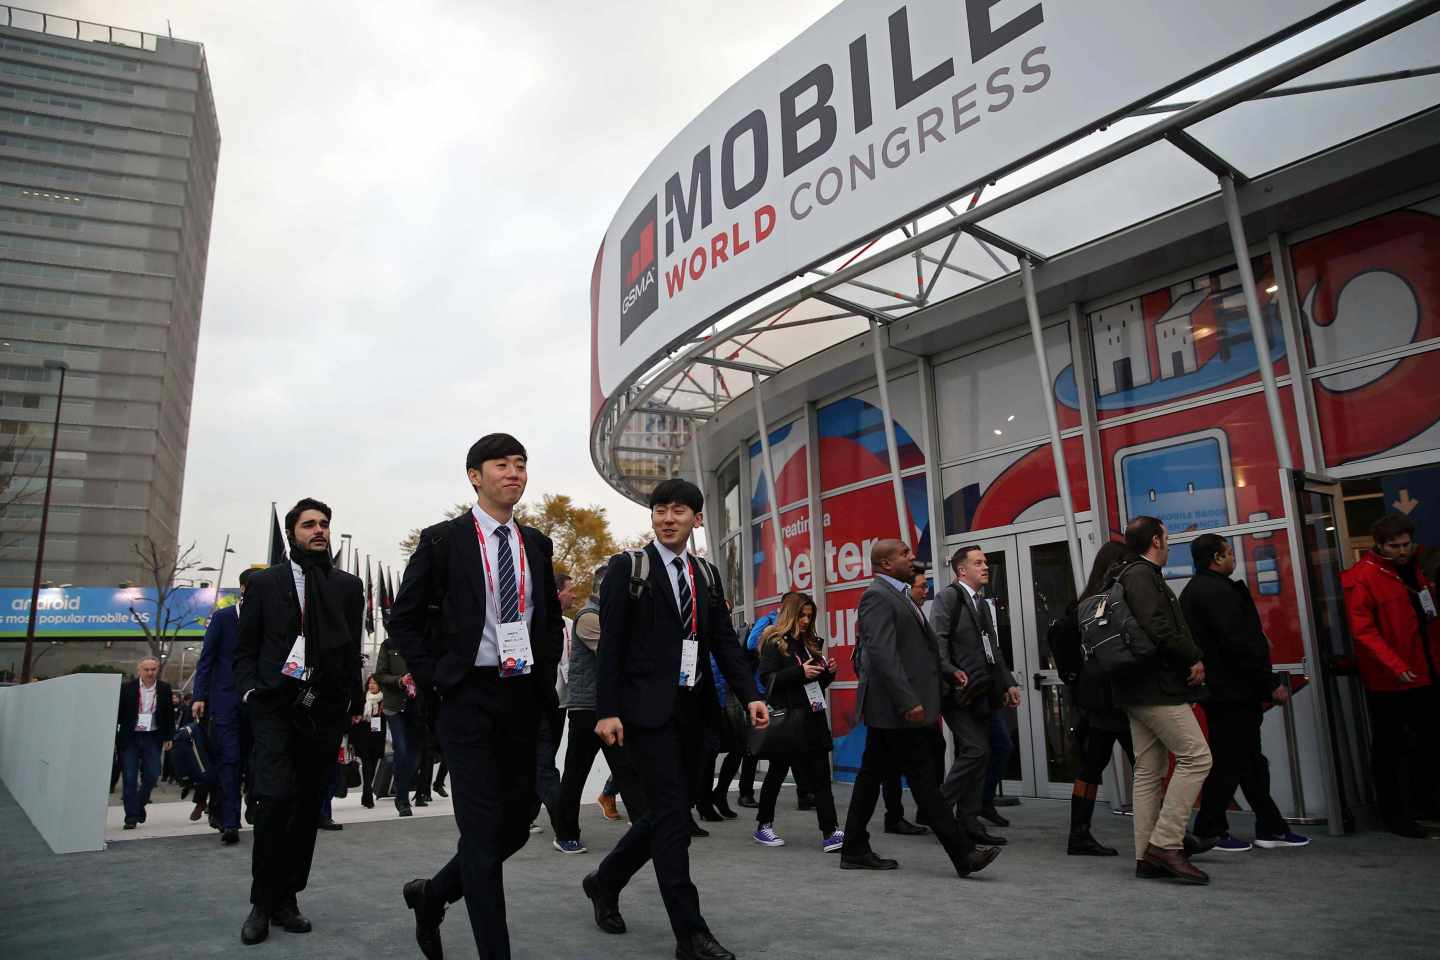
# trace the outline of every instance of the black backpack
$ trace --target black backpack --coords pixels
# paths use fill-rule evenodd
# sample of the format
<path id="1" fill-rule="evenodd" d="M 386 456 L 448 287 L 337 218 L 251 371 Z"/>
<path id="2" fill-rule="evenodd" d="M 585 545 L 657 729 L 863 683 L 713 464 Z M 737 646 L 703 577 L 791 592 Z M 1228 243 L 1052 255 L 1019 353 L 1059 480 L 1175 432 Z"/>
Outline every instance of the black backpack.
<path id="1" fill-rule="evenodd" d="M 1128 605 L 1121 577 L 1132 564 L 1122 564 L 1108 575 L 1101 590 L 1079 602 L 1077 613 L 1084 656 L 1087 662 L 1093 661 L 1101 674 L 1110 675 L 1128 672 L 1146 664 L 1157 656 L 1158 647 L 1139 625 Z"/>

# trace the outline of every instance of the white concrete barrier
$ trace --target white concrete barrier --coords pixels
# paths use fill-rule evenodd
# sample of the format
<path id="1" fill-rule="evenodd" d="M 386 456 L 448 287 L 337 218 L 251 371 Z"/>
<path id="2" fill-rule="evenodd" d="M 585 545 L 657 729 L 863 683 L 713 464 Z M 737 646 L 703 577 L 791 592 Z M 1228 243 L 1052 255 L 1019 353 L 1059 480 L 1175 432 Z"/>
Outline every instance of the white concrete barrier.
<path id="1" fill-rule="evenodd" d="M 121 677 L 117 674 L 75 674 L 26 685 L 0 687 L 0 778 L 54 853 L 104 850 L 105 820 Z"/>

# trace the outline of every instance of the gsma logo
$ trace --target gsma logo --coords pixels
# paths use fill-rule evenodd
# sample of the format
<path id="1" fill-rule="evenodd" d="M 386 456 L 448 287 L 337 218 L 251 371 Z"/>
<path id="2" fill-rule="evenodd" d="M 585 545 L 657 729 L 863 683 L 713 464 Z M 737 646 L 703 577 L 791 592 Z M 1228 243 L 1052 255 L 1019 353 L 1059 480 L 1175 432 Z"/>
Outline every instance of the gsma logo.
<path id="1" fill-rule="evenodd" d="M 621 328 L 620 339 L 622 343 L 658 308 L 657 245 L 657 203 L 653 196 L 623 236 L 620 247 L 621 261 Z"/>

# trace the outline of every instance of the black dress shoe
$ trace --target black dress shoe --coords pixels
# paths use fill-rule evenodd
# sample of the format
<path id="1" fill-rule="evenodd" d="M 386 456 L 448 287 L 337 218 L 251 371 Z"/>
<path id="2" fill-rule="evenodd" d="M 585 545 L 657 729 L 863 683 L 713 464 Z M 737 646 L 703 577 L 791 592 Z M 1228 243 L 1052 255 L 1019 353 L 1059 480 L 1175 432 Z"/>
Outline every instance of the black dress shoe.
<path id="1" fill-rule="evenodd" d="M 443 783 L 437 781 L 433 786 L 434 793 L 438 794 L 441 798 L 447 798 L 449 795 L 447 790 Z"/>
<path id="2" fill-rule="evenodd" d="M 1191 857 L 1206 853 L 1215 847 L 1221 838 L 1220 836 L 1210 837 L 1200 837 L 1187 831 L 1183 838 L 1183 849 L 1186 856 Z"/>
<path id="3" fill-rule="evenodd" d="M 612 934 L 622 934 L 626 932 L 626 925 L 618 909 L 618 905 L 614 897 L 601 890 L 596 873 L 592 872 L 582 880 L 582 889 L 592 903 L 596 925 L 604 932 Z"/>
<path id="4" fill-rule="evenodd" d="M 914 824 L 903 817 L 897 821 L 884 823 L 884 833 L 912 836 L 924 835 L 929 833 L 928 828 Z"/>
<path id="5" fill-rule="evenodd" d="M 413 806 L 418 807 L 425 807 L 429 805 L 429 801 L 424 795 L 418 795 L 414 801 Z"/>
<path id="6" fill-rule="evenodd" d="M 991 807 L 980 810 L 979 817 L 995 827 L 1008 827 L 1011 825 L 1009 820 L 998 812 L 995 808 Z"/>
<path id="7" fill-rule="evenodd" d="M 221 842 L 225 845 L 232 845 L 238 843 L 239 835 L 238 829 L 233 829 L 224 830 L 221 834 Z"/>
<path id="8" fill-rule="evenodd" d="M 752 809 L 758 808 L 758 803 L 753 795 L 740 794 L 737 800 L 737 805 L 743 808 Z"/>
<path id="9" fill-rule="evenodd" d="M 717 814 L 722 818 L 726 820 L 733 820 L 738 818 L 738 814 L 730 807 L 726 796 L 722 794 L 717 793 L 712 796 L 712 804 Z"/>
<path id="10" fill-rule="evenodd" d="M 318 829 L 330 831 L 338 831 L 343 829 L 343 825 L 339 824 L 331 818 L 324 818 L 319 821 L 317 825 Z"/>
<path id="11" fill-rule="evenodd" d="M 967 877 L 982 870 L 991 863 L 999 856 L 1001 851 L 997 848 L 992 846 L 981 846 L 973 850 L 968 854 L 966 862 L 966 869 L 957 871 L 961 877 Z"/>
<path id="12" fill-rule="evenodd" d="M 270 928 L 270 915 L 258 906 L 252 906 L 252 910 L 243 924 L 241 934 L 242 943 L 249 945 L 258 944 L 267 938 Z"/>
<path id="13" fill-rule="evenodd" d="M 1021 800 L 1017 797 L 1000 795 L 994 797 L 992 802 L 993 806 L 997 807 L 1004 806 L 1008 807 L 1021 805 Z"/>
<path id="14" fill-rule="evenodd" d="M 970 828 L 968 832 L 973 842 L 979 846 L 992 847 L 1005 846 L 1009 841 L 1002 836 L 992 835 L 981 826 L 977 824 Z"/>
<path id="15" fill-rule="evenodd" d="M 373 796 L 362 797 L 362 806 L 368 809 L 372 809 L 375 805 Z"/>
<path id="16" fill-rule="evenodd" d="M 706 822 L 721 822 L 725 819 L 719 813 L 711 804 L 698 805 L 694 808 L 700 819 Z"/>
<path id="17" fill-rule="evenodd" d="M 898 861 L 880 857 L 872 851 L 861 854 L 846 856 L 842 850 L 841 863 L 841 868 L 849 870 L 893 870 L 899 867 Z"/>
<path id="18" fill-rule="evenodd" d="M 134 830 L 137 826 L 137 822 L 133 819 L 126 819 L 123 824 L 123 830 Z"/>
<path id="19" fill-rule="evenodd" d="M 288 932 L 300 934 L 311 932 L 312 924 L 299 910 L 297 905 L 293 900 L 272 911 L 270 920 L 274 923 L 279 925 Z"/>
<path id="20" fill-rule="evenodd" d="M 736 960 L 735 955 L 721 945 L 707 932 L 699 932 L 677 941 L 675 956 L 678 960 Z"/>
<path id="21" fill-rule="evenodd" d="M 1096 840 L 1088 829 L 1082 829 L 1071 832 L 1067 845 L 1067 855 L 1112 857 L 1117 856 L 1119 851 L 1114 848 L 1108 847 Z"/>
<path id="22" fill-rule="evenodd" d="M 405 884 L 402 890 L 403 898 L 407 906 L 415 912 L 416 941 L 423 955 L 428 960 L 443 960 L 443 947 L 440 935 L 440 927 L 445 911 L 444 904 L 436 904 L 430 888 L 430 881 L 426 879 L 415 879 Z"/>
<path id="23" fill-rule="evenodd" d="M 692 816 L 690 819 L 690 833 L 692 837 L 699 838 L 709 837 L 711 833 L 699 826 Z"/>

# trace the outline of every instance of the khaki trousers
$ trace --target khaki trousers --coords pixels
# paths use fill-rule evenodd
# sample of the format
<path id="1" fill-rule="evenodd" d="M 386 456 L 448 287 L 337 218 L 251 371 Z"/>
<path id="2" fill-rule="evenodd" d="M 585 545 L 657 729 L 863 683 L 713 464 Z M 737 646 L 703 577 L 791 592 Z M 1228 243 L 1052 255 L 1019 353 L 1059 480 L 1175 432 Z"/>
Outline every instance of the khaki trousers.
<path id="1" fill-rule="evenodd" d="M 1133 805 L 1136 860 L 1143 859 L 1147 844 L 1170 850 L 1182 850 L 1187 820 L 1212 764 L 1210 751 L 1193 710 L 1187 705 L 1158 705 L 1154 706 L 1127 706 L 1134 749 Z M 1176 765 L 1167 790 L 1164 782 L 1170 752 L 1176 756 Z"/>

